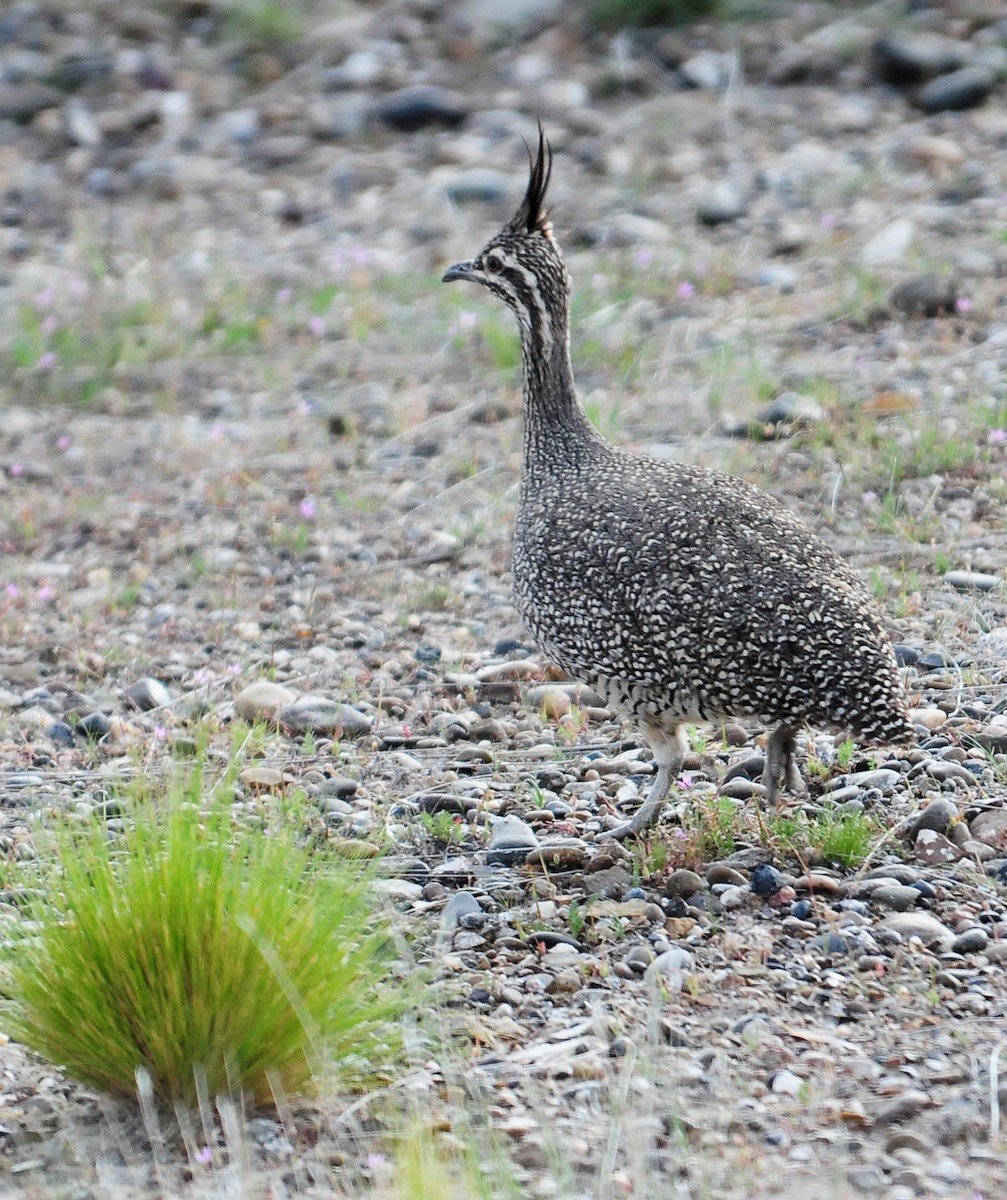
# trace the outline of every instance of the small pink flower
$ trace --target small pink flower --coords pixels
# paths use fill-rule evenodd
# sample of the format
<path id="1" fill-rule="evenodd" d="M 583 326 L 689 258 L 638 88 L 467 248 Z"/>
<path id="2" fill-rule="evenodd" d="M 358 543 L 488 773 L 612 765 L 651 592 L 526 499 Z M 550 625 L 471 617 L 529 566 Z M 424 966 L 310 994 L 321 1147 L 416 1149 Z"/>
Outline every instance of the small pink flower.
<path id="1" fill-rule="evenodd" d="M 22 475 L 24 471 L 24 465 L 18 462 L 10 464 L 9 471 L 9 476 L 16 478 Z"/>
<path id="2" fill-rule="evenodd" d="M 157 726 L 154 730 L 154 739 L 161 741 L 166 739 L 168 735 L 167 727 L 162 726 Z"/>
<path id="3" fill-rule="evenodd" d="M 55 590 L 48 584 L 43 584 L 38 589 L 36 593 L 36 598 L 41 602 L 45 603 L 52 599 L 55 595 Z"/>
<path id="4" fill-rule="evenodd" d="M 355 266 L 360 267 L 367 265 L 370 256 L 369 252 L 366 248 L 356 247 L 351 252 L 351 260 Z"/>
<path id="5" fill-rule="evenodd" d="M 678 780 L 679 786 L 684 789 L 691 789 L 694 785 L 694 779 L 692 775 L 686 772 L 681 774 Z"/>
<path id="6" fill-rule="evenodd" d="M 213 440 L 221 440 L 224 436 L 224 427 L 222 423 L 218 421 L 213 423 L 209 431 L 209 437 Z"/>
<path id="7" fill-rule="evenodd" d="M 999 428 L 988 431 L 987 439 L 988 445 L 1003 445 L 1007 440 L 1007 430 Z"/>
<path id="8" fill-rule="evenodd" d="M 300 502 L 298 508 L 299 515 L 306 520 L 311 520 L 317 515 L 317 503 L 313 497 L 305 497 Z"/>
<path id="9" fill-rule="evenodd" d="M 241 664 L 236 662 L 228 663 L 225 669 L 230 675 L 240 675 L 243 669 Z"/>
<path id="10" fill-rule="evenodd" d="M 8 582 L 5 586 L 5 594 L 9 597 L 13 598 L 17 597 L 19 593 L 19 589 L 16 583 Z"/>
<path id="11" fill-rule="evenodd" d="M 46 370 L 52 368 L 57 361 L 55 353 L 51 351 L 46 351 L 39 358 L 36 365 L 37 369 Z"/>
<path id="12" fill-rule="evenodd" d="M 213 1153 L 210 1147 L 205 1145 L 199 1149 L 195 1155 L 195 1161 L 201 1165 L 208 1166 L 212 1164 L 213 1158 Z"/>
<path id="13" fill-rule="evenodd" d="M 677 286 L 677 294 L 679 299 L 686 300 L 691 299 L 695 294 L 696 290 L 695 285 L 690 281 L 684 280 Z"/>
<path id="14" fill-rule="evenodd" d="M 54 315 L 50 314 L 43 319 L 40 325 L 41 332 L 47 337 L 52 335 L 58 328 L 58 321 Z"/>
<path id="15" fill-rule="evenodd" d="M 55 293 L 53 287 L 46 287 L 35 294 L 34 301 L 36 308 L 43 310 L 49 308 L 53 303 L 55 297 Z"/>
<path id="16" fill-rule="evenodd" d="M 955 309 L 960 314 L 968 313 L 972 308 L 972 301 L 970 297 L 964 296 L 958 296 L 955 300 Z"/>
<path id="17" fill-rule="evenodd" d="M 323 318 L 319 316 L 313 316 L 308 323 L 309 329 L 313 336 L 320 338 L 324 335 L 326 328 Z"/>
<path id="18" fill-rule="evenodd" d="M 371 1170 L 378 1169 L 386 1165 L 387 1161 L 386 1157 L 380 1153 L 372 1152 L 367 1155 L 366 1162 L 366 1167 Z"/>
<path id="19" fill-rule="evenodd" d="M 277 303 L 283 305 L 287 304 L 291 300 L 292 294 L 292 290 L 288 287 L 283 287 L 278 290 L 275 298 Z"/>
<path id="20" fill-rule="evenodd" d="M 635 253 L 634 258 L 635 264 L 643 270 L 650 266 L 653 260 L 653 254 L 651 250 L 646 248 L 641 248 Z"/>
<path id="21" fill-rule="evenodd" d="M 58 438 L 56 443 L 57 449 L 63 452 L 69 449 L 72 444 L 72 437 L 68 434 L 63 434 Z"/>
<path id="22" fill-rule="evenodd" d="M 867 505 L 873 504 L 877 500 L 877 496 L 875 492 L 871 490 L 869 490 L 862 493 L 862 502 Z"/>

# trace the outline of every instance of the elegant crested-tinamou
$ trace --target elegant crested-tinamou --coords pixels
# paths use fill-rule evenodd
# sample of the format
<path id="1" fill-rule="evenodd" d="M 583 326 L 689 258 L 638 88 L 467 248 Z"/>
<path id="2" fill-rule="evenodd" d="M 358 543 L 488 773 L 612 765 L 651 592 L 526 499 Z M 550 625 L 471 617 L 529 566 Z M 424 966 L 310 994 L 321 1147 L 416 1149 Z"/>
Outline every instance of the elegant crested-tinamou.
<path id="1" fill-rule="evenodd" d="M 513 553 L 513 587 L 518 613 L 543 653 L 573 676 L 590 684 L 610 706 L 636 721 L 653 752 L 657 771 L 646 802 L 615 836 L 641 832 L 653 825 L 682 766 L 688 725 L 750 716 L 770 727 L 763 780 L 771 802 L 801 782 L 793 760 L 796 730 L 806 723 L 850 732 L 865 743 L 898 742 L 913 736 L 896 661 L 878 606 L 852 568 L 776 499 L 742 479 L 708 469 L 668 462 L 615 448 L 595 430 L 577 399 L 569 352 L 570 279 L 544 205 L 554 160 L 541 128 L 526 193 L 515 215 L 473 259 L 450 266 L 443 280 L 477 282 L 504 301 L 517 317 L 521 337 L 523 388 L 523 467 Z"/>

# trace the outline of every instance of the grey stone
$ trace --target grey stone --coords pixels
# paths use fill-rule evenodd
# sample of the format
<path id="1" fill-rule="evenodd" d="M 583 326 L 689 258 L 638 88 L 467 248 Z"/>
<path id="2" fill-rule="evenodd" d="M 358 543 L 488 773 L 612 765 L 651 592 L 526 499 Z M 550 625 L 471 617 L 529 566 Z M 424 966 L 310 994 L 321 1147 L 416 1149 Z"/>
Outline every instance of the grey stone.
<path id="1" fill-rule="evenodd" d="M 0 83 L 0 119 L 26 123 L 32 120 L 38 113 L 50 108 L 58 107 L 62 103 L 64 98 L 58 90 L 37 82 L 28 82 L 18 83 Z"/>
<path id="2" fill-rule="evenodd" d="M 477 913 L 482 914 L 484 910 L 478 900 L 472 893 L 462 890 L 453 894 L 447 902 L 440 914 L 440 925 L 443 930 L 449 931 L 457 928 L 463 917 Z"/>
<path id="3" fill-rule="evenodd" d="M 467 115 L 467 107 L 452 93 L 438 87 L 419 85 L 390 93 L 375 107 L 374 114 L 379 121 L 400 132 L 412 133 L 427 128 L 455 129 L 464 121 Z"/>
<path id="4" fill-rule="evenodd" d="M 510 192 L 510 180 L 499 171 L 492 168 L 471 167 L 467 169 L 451 172 L 441 183 L 442 190 L 453 200 L 460 203 L 475 201 L 492 203 L 504 199 Z"/>
<path id="5" fill-rule="evenodd" d="M 974 839 L 992 845 L 1003 845 L 1007 839 L 1007 808 L 997 807 L 980 813 L 970 823 L 970 832 Z"/>
<path id="6" fill-rule="evenodd" d="M 486 855 L 487 864 L 513 865 L 524 861 L 529 852 L 539 847 L 539 839 L 530 826 L 516 816 L 505 816 L 496 821 L 493 826 Z"/>
<path id="7" fill-rule="evenodd" d="M 962 954 L 977 953 L 985 950 L 989 941 L 988 934 L 980 925 L 966 930 L 956 936 L 952 944 L 951 948 L 954 953 Z"/>
<path id="8" fill-rule="evenodd" d="M 959 818 L 959 811 L 954 802 L 944 797 L 932 801 L 906 824 L 905 834 L 908 841 L 914 842 L 921 830 L 930 830 L 940 834 L 946 834 L 949 827 Z"/>
<path id="9" fill-rule="evenodd" d="M 926 113 L 966 110 L 982 104 L 993 90 L 996 80 L 993 72 L 983 66 L 969 66 L 934 79 L 923 87 L 915 97 L 915 104 Z"/>
<path id="10" fill-rule="evenodd" d="M 956 286 L 953 280 L 943 278 L 935 273 L 929 272 L 907 279 L 893 289 L 890 296 L 890 302 L 895 309 L 909 316 L 933 317 L 954 312 L 956 296 Z"/>
<path id="11" fill-rule="evenodd" d="M 833 792 L 850 786 L 862 789 L 876 788 L 884 794 L 890 794 L 902 777 L 899 771 L 888 768 L 881 768 L 873 770 L 859 772 L 849 775 L 840 776 L 828 782 L 825 786 L 825 792 Z"/>
<path id="12" fill-rule="evenodd" d="M 269 680 L 258 680 L 245 686 L 234 699 L 234 708 L 237 715 L 246 721 L 253 722 L 264 719 L 275 720 L 279 712 L 293 704 L 296 699 L 296 693 L 285 687 Z"/>
<path id="13" fill-rule="evenodd" d="M 871 894 L 871 901 L 882 906 L 898 912 L 905 912 L 915 907 L 922 897 L 919 891 L 914 887 L 898 884 L 877 887 Z"/>
<path id="14" fill-rule="evenodd" d="M 292 733 L 314 733 L 349 737 L 358 736 L 370 732 L 373 723 L 371 718 L 348 704 L 334 701 L 318 695 L 306 694 L 289 706 L 282 709 L 277 716 L 279 724 Z"/>
<path id="15" fill-rule="evenodd" d="M 696 872 L 686 869 L 677 869 L 671 873 L 665 883 L 664 891 L 667 896 L 678 896 L 686 898 L 706 889 L 704 881 Z"/>
<path id="16" fill-rule="evenodd" d="M 150 677 L 144 677 L 128 687 L 123 694 L 123 699 L 126 707 L 143 711 L 148 711 L 169 705 L 172 699 L 171 694 L 165 685 L 158 680 Z"/>
<path id="17" fill-rule="evenodd" d="M 960 570 L 945 572 L 944 582 L 956 590 L 961 591 L 991 591 L 998 587 L 1002 581 L 999 575 L 983 572 Z"/>
<path id="18" fill-rule="evenodd" d="M 861 265 L 868 268 L 874 268 L 898 264 L 904 259 L 916 235 L 916 226 L 909 217 L 898 217 L 880 230 L 865 244 L 859 255 Z"/>
<path id="19" fill-rule="evenodd" d="M 654 981 L 663 977 L 665 981 L 674 980 L 684 971 L 690 968 L 693 963 L 693 956 L 687 951 L 679 947 L 673 947 L 658 956 L 650 963 L 645 972 L 644 978 L 649 981 Z"/>
<path id="20" fill-rule="evenodd" d="M 738 71 L 738 61 L 735 53 L 703 50 L 684 61 L 678 68 L 679 77 L 684 85 L 691 88 L 713 91 L 721 91 L 727 88 Z"/>
<path id="21" fill-rule="evenodd" d="M 696 214 L 699 221 L 709 226 L 733 221 L 745 214 L 747 205 L 742 189 L 729 179 L 723 179 L 706 186 L 697 198 Z"/>
<path id="22" fill-rule="evenodd" d="M 886 82 L 901 86 L 918 84 L 964 65 L 966 52 L 962 44 L 949 38 L 926 33 L 914 34 L 894 33 L 877 39 L 872 48 L 872 65 L 876 74 Z"/>
<path id="23" fill-rule="evenodd" d="M 949 950 L 954 940 L 954 933 L 934 917 L 925 911 L 918 910 L 907 912 L 897 913 L 881 921 L 881 927 L 899 934 L 904 941 L 916 937 L 928 948 L 938 948 L 942 951 Z"/>

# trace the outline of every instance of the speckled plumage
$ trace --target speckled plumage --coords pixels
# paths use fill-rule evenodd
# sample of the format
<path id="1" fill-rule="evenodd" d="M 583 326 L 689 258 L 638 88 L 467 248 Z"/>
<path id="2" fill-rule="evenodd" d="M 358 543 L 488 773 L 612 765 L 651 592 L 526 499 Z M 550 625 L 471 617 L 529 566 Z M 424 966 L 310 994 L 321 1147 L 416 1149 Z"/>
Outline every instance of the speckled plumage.
<path id="1" fill-rule="evenodd" d="M 523 471 L 513 557 L 514 598 L 524 623 L 541 648 L 571 674 L 592 684 L 611 705 L 637 720 L 654 752 L 659 771 L 646 804 L 621 832 L 638 832 L 656 820 L 685 748 L 682 724 L 752 715 L 775 728 L 768 747 L 765 780 L 774 799 L 781 783 L 798 783 L 791 759 L 795 728 L 806 722 L 851 731 L 866 741 L 901 741 L 912 734 L 895 660 L 878 608 L 853 570 L 777 500 L 746 482 L 718 472 L 651 459 L 614 448 L 595 431 L 577 400 L 569 358 L 569 277 L 542 206 L 551 170 L 551 152 L 541 136 L 525 199 L 512 221 L 473 260 L 451 267 L 444 280 L 469 279 L 489 288 L 515 310 L 522 336 L 525 429 Z"/>

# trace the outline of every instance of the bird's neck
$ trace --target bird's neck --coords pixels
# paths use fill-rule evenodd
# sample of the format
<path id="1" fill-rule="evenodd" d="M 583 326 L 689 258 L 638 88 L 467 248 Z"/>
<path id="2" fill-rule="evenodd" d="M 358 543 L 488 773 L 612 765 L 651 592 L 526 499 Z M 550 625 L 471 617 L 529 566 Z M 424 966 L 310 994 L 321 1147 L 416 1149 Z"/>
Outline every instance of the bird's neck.
<path id="1" fill-rule="evenodd" d="M 584 412 L 576 393 L 569 351 L 569 328 L 567 314 L 564 309 L 553 313 L 552 318 L 522 326 L 522 361 L 524 416 L 524 457 L 526 466 L 532 467 L 539 462 L 556 463 L 557 457 L 577 459 L 599 445 L 600 438 Z"/>

